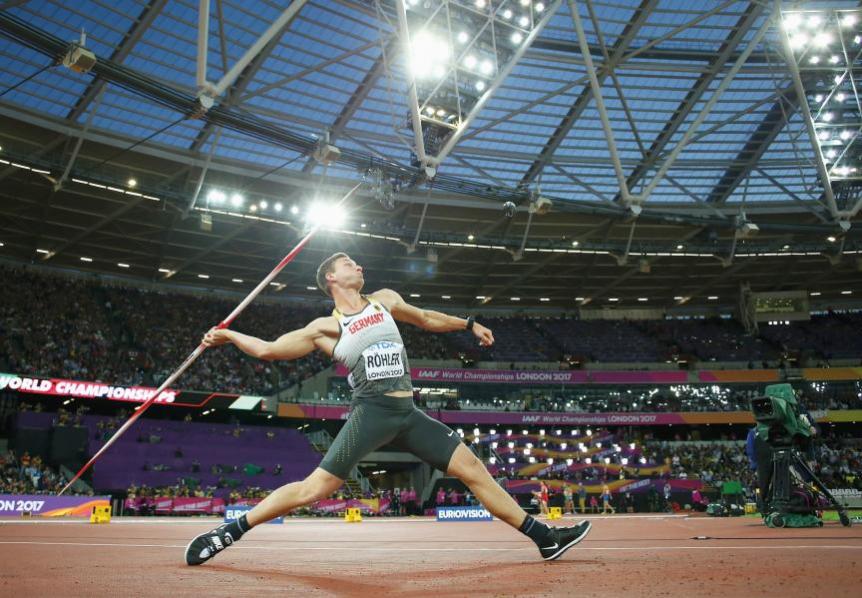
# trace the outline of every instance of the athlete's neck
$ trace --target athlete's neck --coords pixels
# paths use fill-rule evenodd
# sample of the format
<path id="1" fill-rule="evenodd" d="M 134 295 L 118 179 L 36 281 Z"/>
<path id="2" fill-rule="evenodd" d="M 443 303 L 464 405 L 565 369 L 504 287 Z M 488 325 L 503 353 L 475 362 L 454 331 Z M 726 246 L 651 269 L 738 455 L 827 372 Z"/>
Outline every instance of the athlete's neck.
<path id="1" fill-rule="evenodd" d="M 349 314 L 361 311 L 366 306 L 367 300 L 361 294 L 358 289 L 345 289 L 333 287 L 332 293 L 336 309 L 344 314 Z"/>

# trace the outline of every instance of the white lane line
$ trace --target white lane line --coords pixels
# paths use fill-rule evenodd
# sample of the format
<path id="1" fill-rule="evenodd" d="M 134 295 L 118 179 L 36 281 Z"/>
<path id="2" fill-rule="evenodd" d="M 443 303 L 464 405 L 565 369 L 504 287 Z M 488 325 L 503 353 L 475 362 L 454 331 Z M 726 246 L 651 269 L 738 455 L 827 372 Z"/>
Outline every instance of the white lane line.
<path id="1" fill-rule="evenodd" d="M 572 554 L 579 551 L 629 551 L 716 550 L 775 550 L 779 549 L 792 550 L 862 550 L 862 545 L 790 545 L 722 546 L 661 546 L 639 547 L 593 547 L 581 545 L 573 550 Z M 379 552 L 498 552 L 509 551 L 536 550 L 532 547 L 502 548 L 466 548 L 462 547 L 442 548 L 414 548 L 393 546 L 389 547 L 366 547 L 358 548 L 354 546 L 344 547 L 268 546 L 260 546 L 236 544 L 232 547 L 247 550 L 282 551 L 353 551 L 357 550 Z M 163 548 L 172 548 L 183 549 L 186 545 L 72 542 L 21 541 L 0 541 L 0 545 L 35 545 L 58 546 L 98 547 Z"/>

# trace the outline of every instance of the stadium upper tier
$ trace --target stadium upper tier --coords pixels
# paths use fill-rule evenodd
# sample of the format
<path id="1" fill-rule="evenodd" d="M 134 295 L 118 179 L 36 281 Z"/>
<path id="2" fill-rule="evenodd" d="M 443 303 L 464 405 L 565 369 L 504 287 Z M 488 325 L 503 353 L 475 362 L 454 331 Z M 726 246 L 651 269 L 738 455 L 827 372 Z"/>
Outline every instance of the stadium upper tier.
<path id="1" fill-rule="evenodd" d="M 102 381 L 122 385 L 155 385 L 171 372 L 196 345 L 202 333 L 232 310 L 233 299 L 130 288 L 21 269 L 0 267 L 5 283 L 0 290 L 0 370 L 28 375 Z M 692 361 L 743 361 L 759 367 L 765 360 L 774 368 L 787 356 L 816 363 L 834 358 L 862 358 L 862 313 L 818 315 L 809 321 L 762 327 L 758 336 L 747 336 L 739 324 L 730 319 L 702 319 L 643 321 L 600 321 L 558 317 L 485 317 L 480 319 L 494 331 L 498 344 L 488 349 L 478 349 L 470 333 L 428 334 L 406 324 L 401 327 L 408 354 L 414 359 L 465 359 L 502 362 L 563 362 L 568 361 L 647 364 L 677 359 Z M 232 346 L 208 351 L 181 377 L 180 388 L 261 394 L 270 394 L 299 382 L 332 365 L 329 358 L 316 353 L 294 362 L 269 363 L 246 358 Z M 254 304 L 234 323 L 234 329 L 270 340 L 330 311 L 325 301 L 303 307 L 295 304 Z"/>

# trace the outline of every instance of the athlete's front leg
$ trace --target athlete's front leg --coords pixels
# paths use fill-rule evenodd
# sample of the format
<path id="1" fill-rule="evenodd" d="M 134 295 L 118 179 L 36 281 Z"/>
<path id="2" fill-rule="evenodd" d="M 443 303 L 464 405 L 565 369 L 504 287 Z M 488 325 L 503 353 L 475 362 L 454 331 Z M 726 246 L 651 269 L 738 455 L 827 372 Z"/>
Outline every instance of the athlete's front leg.
<path id="1" fill-rule="evenodd" d="M 567 550 L 581 541 L 591 529 L 591 524 L 586 520 L 574 526 L 562 528 L 550 527 L 528 515 L 504 489 L 495 481 L 482 463 L 463 443 L 456 447 L 446 472 L 458 478 L 468 486 L 484 507 L 494 515 L 527 536 L 535 542 L 544 560 L 556 560 Z"/>

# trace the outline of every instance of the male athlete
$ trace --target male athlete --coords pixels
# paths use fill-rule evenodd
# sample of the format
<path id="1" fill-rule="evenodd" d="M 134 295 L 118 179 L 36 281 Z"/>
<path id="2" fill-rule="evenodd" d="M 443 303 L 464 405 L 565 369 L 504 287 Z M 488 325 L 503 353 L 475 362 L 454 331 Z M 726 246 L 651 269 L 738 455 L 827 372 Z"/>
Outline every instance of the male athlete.
<path id="1" fill-rule="evenodd" d="M 208 348 L 231 342 L 247 354 L 264 360 L 286 360 L 297 359 L 317 349 L 346 365 L 350 371 L 348 380 L 353 390 L 350 415 L 318 467 L 304 480 L 287 484 L 274 491 L 244 516 L 193 539 L 186 548 L 185 557 L 188 565 L 202 564 L 238 540 L 253 527 L 300 507 L 328 497 L 341 486 L 351 471 L 365 455 L 389 443 L 408 451 L 435 467 L 461 480 L 491 513 L 534 540 L 544 560 L 554 560 L 585 537 L 592 526 L 587 520 L 567 528 L 550 527 L 526 514 L 506 491 L 497 484 L 483 465 L 450 428 L 416 408 L 413 402 L 410 369 L 396 321 L 409 323 L 432 332 L 470 330 L 484 347 L 494 343 L 492 332 L 471 318 L 464 319 L 408 305 L 395 291 L 384 289 L 367 296 L 360 293 L 364 283 L 363 269 L 344 253 L 336 253 L 322 262 L 317 273 L 317 284 L 335 303 L 333 314 L 313 321 L 305 327 L 288 333 L 271 342 L 226 329 L 211 329 L 202 339 Z"/>

